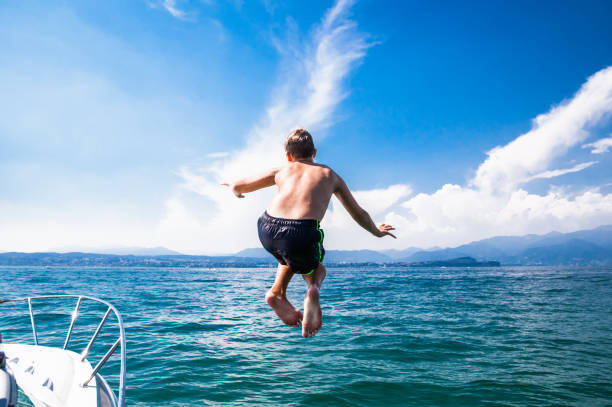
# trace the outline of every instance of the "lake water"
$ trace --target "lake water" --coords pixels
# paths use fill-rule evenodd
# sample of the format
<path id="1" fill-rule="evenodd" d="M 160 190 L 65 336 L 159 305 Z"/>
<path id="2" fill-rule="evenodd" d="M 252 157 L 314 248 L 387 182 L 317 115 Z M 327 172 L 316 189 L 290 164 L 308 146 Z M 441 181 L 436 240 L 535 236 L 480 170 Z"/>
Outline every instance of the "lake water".
<path id="1" fill-rule="evenodd" d="M 61 293 L 92 295 L 113 303 L 122 314 L 126 325 L 128 361 L 127 406 L 273 405 L 303 406 L 503 406 L 612 405 L 612 268 L 590 268 L 511 267 L 477 269 L 330 268 L 321 293 L 324 318 L 322 329 L 314 339 L 302 339 L 300 329 L 284 326 L 262 300 L 275 275 L 272 269 L 56 268 L 0 267 L 0 298 Z M 62 345 L 73 304 L 58 308 L 48 306 L 37 309 L 41 344 Z M 0 304 L 0 329 L 6 342 L 32 341 L 26 304 Z M 103 310 L 84 309 L 83 326 L 77 324 L 70 348 L 80 352 Z M 289 286 L 289 300 L 300 305 L 306 284 L 297 275 Z M 116 387 L 118 364 L 116 356 L 101 372 Z M 90 359 L 95 363 L 116 337 L 106 334 Z M 46 328 L 52 318 L 42 311 L 59 314 L 65 324 L 56 329 Z"/>

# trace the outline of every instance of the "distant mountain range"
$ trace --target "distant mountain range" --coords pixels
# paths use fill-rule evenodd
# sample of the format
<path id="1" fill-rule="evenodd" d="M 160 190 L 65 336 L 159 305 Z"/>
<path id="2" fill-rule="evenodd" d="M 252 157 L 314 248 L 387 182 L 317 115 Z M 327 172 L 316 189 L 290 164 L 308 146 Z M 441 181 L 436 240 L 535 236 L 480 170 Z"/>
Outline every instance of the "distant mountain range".
<path id="1" fill-rule="evenodd" d="M 357 263 L 362 262 L 385 263 L 412 263 L 454 259 L 462 257 L 471 257 L 479 261 L 496 260 L 505 265 L 612 265 L 612 224 L 593 229 L 567 233 L 552 232 L 544 235 L 504 236 L 490 238 L 451 248 L 425 250 L 417 248 L 410 248 L 403 250 L 388 250 L 384 251 L 362 250 L 328 250 L 324 259 L 329 263 Z M 235 256 L 262 258 L 269 256 L 263 248 L 241 250 Z"/>
<path id="2" fill-rule="evenodd" d="M 612 224 L 593 229 L 567 233 L 554 232 L 543 235 L 509 236 L 495 237 L 478 241 L 452 248 L 427 251 L 418 251 L 407 257 L 399 260 L 408 262 L 439 260 L 468 256 L 479 260 L 494 259 L 499 261 L 503 264 L 530 265 L 582 265 L 586 264 L 599 265 L 612 265 Z"/>
<path id="3" fill-rule="evenodd" d="M 553 232 L 545 235 L 503 236 L 490 238 L 451 248 L 425 250 L 413 247 L 402 250 L 327 250 L 325 258 L 325 264 L 388 264 L 405 265 L 434 264 L 439 261 L 448 261 L 469 257 L 478 262 L 497 261 L 504 265 L 612 265 L 612 224 L 593 229 L 567 233 Z M 80 252 L 58 253 L 20 253 L 16 252 L 0 253 L 0 265 L 25 265 L 48 266 L 56 265 L 77 266 L 152 266 L 201 267 L 260 267 L 274 265 L 276 261 L 262 248 L 246 249 L 234 254 L 223 256 L 198 256 L 184 255 L 162 247 L 154 248 L 122 248 L 110 254 L 111 249 L 103 250 L 107 253 L 86 253 Z"/>

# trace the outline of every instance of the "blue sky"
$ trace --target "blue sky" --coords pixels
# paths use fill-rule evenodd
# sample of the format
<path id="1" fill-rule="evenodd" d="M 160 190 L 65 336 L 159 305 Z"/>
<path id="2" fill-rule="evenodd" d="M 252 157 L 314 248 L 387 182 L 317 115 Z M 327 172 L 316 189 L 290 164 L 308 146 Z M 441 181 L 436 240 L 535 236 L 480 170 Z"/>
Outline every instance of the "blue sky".
<path id="1" fill-rule="evenodd" d="M 226 253 L 258 245 L 254 223 L 274 191 L 261 191 L 244 200 L 233 200 L 217 183 L 282 163 L 281 142 L 288 131 L 297 126 L 309 127 L 319 150 L 318 158 L 341 174 L 376 220 L 396 224 L 400 240 L 375 240 L 352 225 L 335 201 L 324 223 L 328 248 L 388 248 L 446 246 L 495 235 L 568 231 L 612 223 L 612 162 L 608 145 L 612 134 L 612 73 L 605 69 L 612 65 L 611 2 L 470 2 L 386 2 L 169 1 L 160 1 L 3 2 L 0 6 L 0 37 L 4 46 L 0 71 L 0 159 L 0 251 L 131 246 L 163 246 L 189 253 Z"/>

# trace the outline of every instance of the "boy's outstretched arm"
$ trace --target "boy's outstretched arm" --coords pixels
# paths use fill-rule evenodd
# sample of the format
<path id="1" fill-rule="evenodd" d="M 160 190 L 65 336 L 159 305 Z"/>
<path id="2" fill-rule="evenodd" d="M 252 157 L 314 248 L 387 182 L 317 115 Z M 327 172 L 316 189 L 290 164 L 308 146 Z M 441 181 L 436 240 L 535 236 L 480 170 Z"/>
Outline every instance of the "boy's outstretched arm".
<path id="1" fill-rule="evenodd" d="M 267 187 L 271 186 L 275 184 L 275 176 L 280 169 L 276 168 L 259 175 L 245 178 L 239 180 L 231 184 L 227 183 L 220 184 L 231 188 L 232 192 L 239 198 L 244 198 L 243 194 L 251 192 Z"/>
<path id="2" fill-rule="evenodd" d="M 365 229 L 377 237 L 382 237 L 388 235 L 396 238 L 393 234 L 388 231 L 395 230 L 391 225 L 382 224 L 377 227 L 366 210 L 361 208 L 348 188 L 343 180 L 338 175 L 338 181 L 336 189 L 334 193 L 354 220 Z"/>

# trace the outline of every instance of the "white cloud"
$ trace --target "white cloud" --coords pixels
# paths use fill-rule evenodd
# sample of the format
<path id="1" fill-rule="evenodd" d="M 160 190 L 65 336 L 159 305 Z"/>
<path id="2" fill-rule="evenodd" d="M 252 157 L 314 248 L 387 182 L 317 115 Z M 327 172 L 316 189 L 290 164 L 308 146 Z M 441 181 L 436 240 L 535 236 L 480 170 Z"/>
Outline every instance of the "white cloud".
<path id="1" fill-rule="evenodd" d="M 386 222 L 398 227 L 398 235 L 403 241 L 401 246 L 452 246 L 497 235 L 519 235 L 531 233 L 542 234 L 553 230 L 570 231 L 612 223 L 612 194 L 603 195 L 595 188 L 574 196 L 553 190 L 545 195 L 532 194 L 520 188 L 506 195 L 491 194 L 487 191 L 456 185 L 447 184 L 433 194 L 420 194 L 402 204 L 409 211 L 408 215 L 393 213 L 387 215 Z"/>
<path id="2" fill-rule="evenodd" d="M 384 220 L 397 227 L 403 246 L 456 245 L 496 235 L 546 233 L 553 230 L 570 231 L 612 223 L 612 194 L 603 194 L 596 188 L 591 188 L 576 194 L 571 194 L 559 189 L 552 189 L 545 196 L 527 192 L 521 185 L 538 178 L 550 178 L 583 170 L 595 164 L 591 162 L 582 163 L 570 168 L 549 170 L 551 163 L 587 137 L 589 128 L 607 119 L 612 111 L 612 68 L 608 67 L 590 77 L 573 98 L 535 119 L 533 129 L 504 146 L 497 147 L 489 152 L 489 156 L 479 167 L 474 178 L 465 186 L 447 184 L 432 194 L 421 193 L 401 204 L 407 213 L 389 212 Z"/>
<path id="3" fill-rule="evenodd" d="M 370 234 L 362 229 L 350 216 L 337 199 L 333 197 L 330 207 L 322 224 L 326 234 L 325 239 L 325 247 L 336 249 L 354 249 L 358 248 L 381 249 L 388 248 L 390 244 L 395 244 L 389 239 L 376 239 Z M 412 194 L 412 189 L 406 184 L 396 184 L 383 189 L 361 190 L 352 192 L 359 204 L 368 211 L 372 218 L 379 222 L 386 222 L 389 213 L 396 212 L 402 212 L 401 201 Z"/>
<path id="4" fill-rule="evenodd" d="M 569 149 L 584 140 L 589 134 L 587 129 L 608 117 L 612 109 L 612 67 L 608 67 L 591 76 L 572 99 L 537 117 L 531 130 L 504 146 L 495 148 L 488 152 L 489 157 L 480 166 L 472 183 L 473 187 L 491 191 L 512 191 L 519 185 L 527 181 L 536 174 L 547 170 L 553 159 L 565 154 Z"/>
<path id="5" fill-rule="evenodd" d="M 180 20 L 187 21 L 193 19 L 195 13 L 191 12 L 188 12 L 178 7 L 176 0 L 152 0 L 147 2 L 148 7 L 153 9 L 164 10 L 170 14 L 173 17 Z M 204 2 L 208 4 L 205 0 Z"/>
<path id="6" fill-rule="evenodd" d="M 602 154 L 607 152 L 612 146 L 612 136 L 610 137 L 601 139 L 594 142 L 583 145 L 582 148 L 592 148 L 591 153 L 594 154 Z"/>
<path id="7" fill-rule="evenodd" d="M 388 210 L 398 204 L 400 200 L 408 197 L 412 191 L 410 187 L 406 185 L 398 184 L 387 187 L 389 188 L 358 191 L 352 191 L 353 195 L 362 207 L 366 208 L 370 215 L 374 217 L 384 216 Z M 358 231 L 359 227 L 350 216 L 335 197 L 332 201 L 331 207 L 325 217 L 324 226 L 329 228 L 338 229 L 349 228 Z"/>
<path id="8" fill-rule="evenodd" d="M 183 11 L 177 8 L 175 0 L 164 0 L 161 4 L 163 8 L 167 11 L 174 17 L 180 19 L 185 19 L 187 14 Z"/>
<path id="9" fill-rule="evenodd" d="M 587 162 L 578 164 L 570 168 L 562 169 L 550 170 L 539 173 L 532 176 L 525 181 L 530 181 L 536 179 L 547 179 L 564 175 L 566 174 L 578 172 L 590 167 L 593 165 L 599 163 L 596 161 Z"/>

